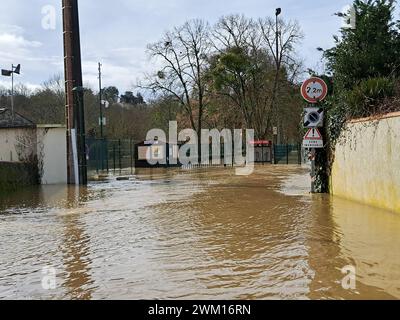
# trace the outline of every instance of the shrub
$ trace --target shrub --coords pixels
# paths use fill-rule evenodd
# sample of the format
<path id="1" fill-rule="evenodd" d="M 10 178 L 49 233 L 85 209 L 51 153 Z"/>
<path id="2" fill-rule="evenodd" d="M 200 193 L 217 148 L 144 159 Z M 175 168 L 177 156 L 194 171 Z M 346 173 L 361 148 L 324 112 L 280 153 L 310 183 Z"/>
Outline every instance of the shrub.
<path id="1" fill-rule="evenodd" d="M 386 98 L 391 97 L 394 95 L 395 88 L 393 79 L 380 77 L 381 78 L 370 78 L 363 80 L 350 91 L 347 93 L 346 98 L 349 109 L 349 116 L 353 118 L 354 117 L 368 116 L 372 114 L 376 113 L 378 105 Z"/>

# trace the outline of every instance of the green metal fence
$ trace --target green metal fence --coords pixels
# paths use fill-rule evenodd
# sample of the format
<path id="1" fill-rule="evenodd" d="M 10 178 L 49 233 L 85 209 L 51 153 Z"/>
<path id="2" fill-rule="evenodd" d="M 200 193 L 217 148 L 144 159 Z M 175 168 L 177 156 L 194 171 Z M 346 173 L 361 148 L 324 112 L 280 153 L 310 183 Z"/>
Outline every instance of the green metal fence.
<path id="1" fill-rule="evenodd" d="M 127 169 L 133 169 L 134 165 L 135 150 L 134 146 L 135 142 L 130 139 L 108 140 L 110 139 L 99 139 L 87 138 L 88 171 L 93 171 L 100 172 L 121 171 Z"/>
<path id="2" fill-rule="evenodd" d="M 122 139 L 116 140 L 87 138 L 87 157 L 88 171 L 100 173 L 102 172 L 115 173 L 129 172 L 129 169 L 133 174 L 133 169 L 135 166 L 135 149 L 136 142 L 131 139 Z M 286 144 L 284 145 L 276 145 L 273 147 L 274 159 L 275 164 L 302 164 L 301 145 L 299 144 Z M 222 160 L 221 165 L 223 165 L 224 153 L 224 149 L 222 145 L 220 155 Z M 262 162 L 267 162 L 270 160 L 266 159 Z M 213 153 L 210 149 L 210 155 Z"/>
<path id="3" fill-rule="evenodd" d="M 301 145 L 299 144 L 285 144 L 283 145 L 275 145 L 274 148 L 274 163 L 277 164 L 302 164 Z"/>

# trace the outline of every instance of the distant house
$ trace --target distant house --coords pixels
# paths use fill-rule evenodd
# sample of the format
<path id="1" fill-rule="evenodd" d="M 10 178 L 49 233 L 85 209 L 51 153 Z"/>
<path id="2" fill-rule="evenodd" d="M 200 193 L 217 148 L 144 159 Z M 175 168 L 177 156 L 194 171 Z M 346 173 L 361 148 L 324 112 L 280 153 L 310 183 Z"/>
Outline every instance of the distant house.
<path id="1" fill-rule="evenodd" d="M 15 163 L 37 163 L 38 169 L 42 184 L 62 184 L 67 182 L 67 165 L 66 128 L 62 125 L 37 125 L 20 114 L 16 113 L 12 114 L 11 110 L 4 108 L 0 108 L 0 162 Z"/>

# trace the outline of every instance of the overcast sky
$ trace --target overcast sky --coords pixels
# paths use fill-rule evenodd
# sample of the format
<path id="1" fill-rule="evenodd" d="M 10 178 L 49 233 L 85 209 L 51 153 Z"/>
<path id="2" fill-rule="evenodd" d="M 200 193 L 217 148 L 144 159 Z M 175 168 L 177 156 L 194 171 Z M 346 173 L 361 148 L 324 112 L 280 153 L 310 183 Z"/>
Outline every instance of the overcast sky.
<path id="1" fill-rule="evenodd" d="M 84 84 L 96 89 L 97 85 L 97 64 L 100 60 L 103 65 L 103 86 L 115 85 L 122 91 L 133 89 L 132 85 L 147 71 L 152 71 L 152 65 L 146 57 L 146 45 L 159 39 L 163 32 L 192 18 L 202 18 L 214 24 L 220 16 L 235 13 L 242 13 L 247 16 L 256 18 L 275 15 L 275 7 L 281 7 L 283 11 L 282 15 L 284 19 L 296 19 L 302 28 L 305 37 L 299 49 L 299 54 L 305 61 L 305 66 L 321 70 L 321 56 L 316 47 L 330 48 L 333 44 L 332 35 L 337 34 L 342 21 L 332 13 L 342 10 L 351 0 L 229 0 L 115 0 L 111 1 L 79 0 Z M 0 68 L 10 68 L 12 64 L 22 63 L 22 73 L 16 80 L 34 88 L 55 74 L 63 72 L 63 58 L 61 0 L 0 0 L 1 7 L 0 16 Z M 45 30 L 42 26 L 42 9 L 49 5 L 54 6 L 56 13 L 56 29 Z M 1 77 L 0 85 L 9 85 L 9 79 Z"/>

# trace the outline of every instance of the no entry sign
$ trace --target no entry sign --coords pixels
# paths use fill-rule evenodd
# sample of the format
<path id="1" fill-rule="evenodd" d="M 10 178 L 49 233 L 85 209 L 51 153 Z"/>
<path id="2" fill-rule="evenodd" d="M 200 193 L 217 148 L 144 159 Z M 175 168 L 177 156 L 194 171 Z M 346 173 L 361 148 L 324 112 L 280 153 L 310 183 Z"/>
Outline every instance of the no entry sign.
<path id="1" fill-rule="evenodd" d="M 310 79 L 306 80 L 303 84 L 301 88 L 301 93 L 303 97 L 307 102 L 312 103 L 317 103 L 323 100 L 324 100 L 327 95 L 328 91 L 327 85 L 323 79 L 316 77 L 311 77 Z"/>

